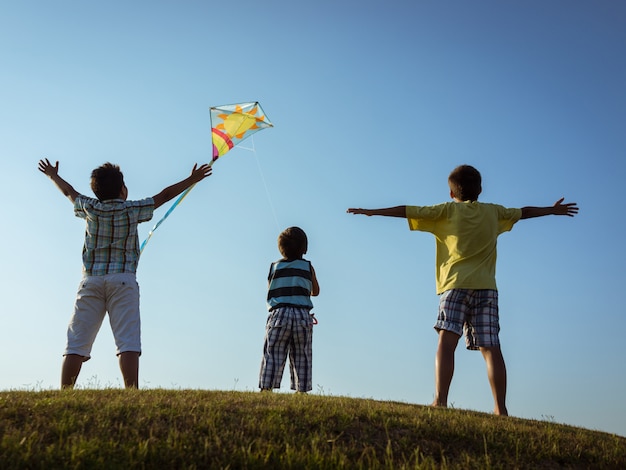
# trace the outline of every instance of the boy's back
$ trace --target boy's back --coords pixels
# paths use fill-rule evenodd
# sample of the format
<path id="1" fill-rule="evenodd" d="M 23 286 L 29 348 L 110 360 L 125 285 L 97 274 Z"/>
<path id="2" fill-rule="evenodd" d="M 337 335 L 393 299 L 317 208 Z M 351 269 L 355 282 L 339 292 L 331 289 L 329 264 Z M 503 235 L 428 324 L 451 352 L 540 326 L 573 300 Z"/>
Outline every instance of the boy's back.
<path id="1" fill-rule="evenodd" d="M 521 209 L 510 209 L 494 204 L 465 201 L 467 202 L 449 202 L 433 206 L 407 206 L 406 213 L 410 229 L 432 233 L 436 237 L 437 294 L 453 288 L 478 289 L 496 289 L 495 271 L 496 265 L 496 247 L 498 235 L 511 229 L 521 216 Z"/>
<path id="2" fill-rule="evenodd" d="M 152 218 L 154 210 L 154 202 L 152 197 L 137 201 L 125 201 L 121 198 L 102 202 L 96 199 L 80 195 L 75 199 L 74 206 L 75 215 L 86 220 L 85 244 L 83 248 L 83 265 L 86 275 L 101 275 L 126 272 L 135 274 L 139 260 L 140 250 L 137 229 L 137 225 L 142 222 L 148 221 Z"/>

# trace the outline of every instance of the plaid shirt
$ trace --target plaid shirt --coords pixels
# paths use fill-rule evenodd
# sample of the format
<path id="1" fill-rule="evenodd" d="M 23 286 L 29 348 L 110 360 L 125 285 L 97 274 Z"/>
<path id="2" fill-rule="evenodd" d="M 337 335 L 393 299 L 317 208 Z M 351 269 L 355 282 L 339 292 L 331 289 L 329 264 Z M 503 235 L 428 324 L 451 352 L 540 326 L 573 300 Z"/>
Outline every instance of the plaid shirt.
<path id="1" fill-rule="evenodd" d="M 85 243 L 83 249 L 83 272 L 87 275 L 102 275 L 114 273 L 136 273 L 140 252 L 137 228 L 138 223 L 148 221 L 153 217 L 154 203 L 152 197 L 136 201 L 126 201 L 117 199 L 100 202 L 99 200 L 80 195 L 75 199 L 74 212 L 77 217 L 86 219 Z"/>

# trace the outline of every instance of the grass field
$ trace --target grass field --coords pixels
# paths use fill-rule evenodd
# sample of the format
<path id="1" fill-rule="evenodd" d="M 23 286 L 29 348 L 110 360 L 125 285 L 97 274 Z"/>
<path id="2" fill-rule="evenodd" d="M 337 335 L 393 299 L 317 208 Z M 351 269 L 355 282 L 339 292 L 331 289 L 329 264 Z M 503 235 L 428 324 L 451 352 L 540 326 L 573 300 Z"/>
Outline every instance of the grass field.
<path id="1" fill-rule="evenodd" d="M 477 469 L 626 468 L 626 438 L 549 422 L 526 420 L 455 409 L 442 409 L 402 403 L 316 395 L 188 390 L 105 390 L 21 391 L 0 392 L 0 469 L 110 469 L 123 468 L 196 469 L 210 468 L 221 469 L 356 469 L 361 468 L 410 469 Z"/>

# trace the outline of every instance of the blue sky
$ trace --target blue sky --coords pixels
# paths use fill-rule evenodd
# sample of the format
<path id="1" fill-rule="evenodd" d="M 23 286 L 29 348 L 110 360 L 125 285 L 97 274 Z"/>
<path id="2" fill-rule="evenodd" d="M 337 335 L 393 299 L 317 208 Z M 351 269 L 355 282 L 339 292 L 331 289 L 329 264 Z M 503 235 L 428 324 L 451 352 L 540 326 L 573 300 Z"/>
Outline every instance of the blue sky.
<path id="1" fill-rule="evenodd" d="M 80 277 L 84 225 L 58 190 L 37 169 L 38 159 L 60 160 L 60 175 L 88 195 L 90 170 L 109 160 L 122 166 L 131 199 L 144 198 L 187 176 L 193 164 L 211 159 L 209 106 L 258 100 L 276 127 L 262 131 L 215 163 L 213 176 L 199 184 L 156 233 L 143 254 L 137 275 L 141 288 L 143 352 L 139 383 L 145 388 L 256 390 L 264 334 L 266 278 L 270 262 L 279 257 L 275 241 L 282 228 L 298 224 L 309 235 L 309 253 L 322 287 L 314 310 L 320 322 L 314 329 L 314 393 L 428 404 L 433 400 L 436 309 L 434 239 L 426 233 L 410 233 L 405 220 L 347 215 L 347 207 L 377 208 L 401 204 L 429 205 L 448 200 L 447 174 L 460 163 L 474 164 L 483 174 L 483 201 L 514 207 L 551 204 L 562 196 L 580 205 L 577 218 L 551 217 L 522 221 L 500 238 L 498 271 L 503 349 L 509 372 L 508 411 L 514 416 L 562 423 L 626 435 L 626 369 L 622 343 L 626 309 L 619 294 L 625 284 L 623 238 L 626 225 L 620 211 L 626 146 L 626 5 L 621 2 L 557 1 L 398 1 L 239 2 L 98 2 L 27 1 L 4 3 L 0 17 L 0 155 L 4 226 L 0 254 L 4 267 L 0 337 L 0 390 L 58 388 L 66 328 Z M 489 413 L 493 406 L 482 356 L 459 346 L 450 405 Z M 79 379 L 79 387 L 121 387 L 110 327 L 105 323 Z M 143 240 L 153 224 L 140 225 Z M 165 213 L 167 205 L 157 211 L 155 221 Z"/>

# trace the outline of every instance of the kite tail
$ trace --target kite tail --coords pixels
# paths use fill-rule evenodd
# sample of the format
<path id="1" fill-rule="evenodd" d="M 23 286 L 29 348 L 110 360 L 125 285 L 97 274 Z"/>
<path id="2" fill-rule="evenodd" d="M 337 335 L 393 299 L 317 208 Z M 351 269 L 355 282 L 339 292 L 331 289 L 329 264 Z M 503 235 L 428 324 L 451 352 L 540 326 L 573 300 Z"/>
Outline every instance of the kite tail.
<path id="1" fill-rule="evenodd" d="M 146 239 L 142 243 L 140 247 L 140 257 L 146 245 L 156 230 L 167 218 L 173 211 L 185 198 L 194 187 L 197 184 L 195 183 L 186 189 L 172 205 L 164 215 L 154 226 L 150 231 Z M 209 164 L 211 167 L 216 159 L 215 157 Z"/>

